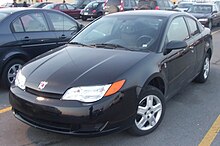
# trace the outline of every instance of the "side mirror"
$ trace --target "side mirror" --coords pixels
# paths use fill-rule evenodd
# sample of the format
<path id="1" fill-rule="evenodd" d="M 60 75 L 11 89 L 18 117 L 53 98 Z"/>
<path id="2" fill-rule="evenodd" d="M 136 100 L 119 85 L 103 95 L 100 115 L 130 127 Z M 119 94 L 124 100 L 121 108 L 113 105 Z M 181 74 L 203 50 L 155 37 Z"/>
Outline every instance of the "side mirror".
<path id="1" fill-rule="evenodd" d="M 218 13 L 217 12 L 217 11 L 213 11 L 212 14 Z"/>
<path id="2" fill-rule="evenodd" d="M 165 54 L 167 54 L 171 52 L 173 50 L 175 50 L 182 49 L 187 47 L 187 43 L 184 41 L 172 41 L 168 43 L 167 44 L 165 48 Z"/>
<path id="3" fill-rule="evenodd" d="M 167 42 L 166 49 L 167 50 L 175 50 L 185 48 L 187 47 L 187 43 L 184 41 L 172 41 L 168 43 Z"/>

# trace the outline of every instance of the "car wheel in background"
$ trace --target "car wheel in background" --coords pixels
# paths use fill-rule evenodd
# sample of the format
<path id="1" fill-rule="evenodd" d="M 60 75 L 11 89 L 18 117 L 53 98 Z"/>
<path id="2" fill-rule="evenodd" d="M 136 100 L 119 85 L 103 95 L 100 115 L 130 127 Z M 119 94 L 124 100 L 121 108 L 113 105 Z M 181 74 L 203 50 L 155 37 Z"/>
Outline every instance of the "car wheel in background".
<path id="1" fill-rule="evenodd" d="M 142 93 L 139 101 L 138 104 L 136 117 L 133 125 L 128 131 L 129 133 L 133 135 L 140 136 L 148 134 L 152 132 L 158 127 L 161 122 L 165 112 L 165 102 L 163 93 L 158 89 L 152 86 L 147 86 L 147 87 L 143 93 Z"/>
<path id="2" fill-rule="evenodd" d="M 82 20 L 85 21 L 87 20 L 87 17 L 86 16 L 82 16 Z"/>
<path id="3" fill-rule="evenodd" d="M 204 60 L 203 66 L 200 72 L 197 77 L 196 77 L 194 81 L 200 83 L 204 83 L 208 78 L 210 71 L 210 59 L 209 54 L 207 54 Z"/>
<path id="4" fill-rule="evenodd" d="M 16 76 L 17 73 L 20 68 L 21 70 L 21 68 L 24 63 L 24 61 L 19 59 L 14 59 L 10 61 L 5 65 L 5 66 L 2 73 L 2 86 L 5 88 L 9 88 L 11 84 L 13 84 L 15 80 Z"/>

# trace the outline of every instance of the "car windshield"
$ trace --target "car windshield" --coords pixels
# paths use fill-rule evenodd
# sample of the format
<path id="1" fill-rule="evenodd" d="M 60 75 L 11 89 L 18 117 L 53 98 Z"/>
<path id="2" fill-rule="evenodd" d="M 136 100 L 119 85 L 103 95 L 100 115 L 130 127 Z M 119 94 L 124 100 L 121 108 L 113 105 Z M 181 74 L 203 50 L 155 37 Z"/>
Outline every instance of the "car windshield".
<path id="1" fill-rule="evenodd" d="M 182 8 L 189 8 L 194 4 L 186 3 L 181 3 L 177 5 L 179 6 L 177 7 Z"/>
<path id="2" fill-rule="evenodd" d="M 145 50 L 157 51 L 156 49 L 159 44 L 158 41 L 160 38 L 161 31 L 163 26 L 164 26 L 164 22 L 166 18 L 162 17 L 137 16 L 111 16 L 103 17 L 90 25 L 80 33 L 71 40 L 70 43 L 75 44 L 82 44 L 86 46 L 101 47 L 105 48 L 105 44 L 109 48 L 113 47 L 114 48 L 131 50 L 138 51 L 147 51 Z"/>
<path id="3" fill-rule="evenodd" d="M 0 15 L 0 22 L 9 15 L 11 15 L 9 13 L 5 13 L 1 12 Z"/>
<path id="4" fill-rule="evenodd" d="M 195 5 L 191 7 L 188 12 L 193 13 L 205 13 L 205 14 L 213 12 L 212 11 L 212 6 L 210 5 Z"/>

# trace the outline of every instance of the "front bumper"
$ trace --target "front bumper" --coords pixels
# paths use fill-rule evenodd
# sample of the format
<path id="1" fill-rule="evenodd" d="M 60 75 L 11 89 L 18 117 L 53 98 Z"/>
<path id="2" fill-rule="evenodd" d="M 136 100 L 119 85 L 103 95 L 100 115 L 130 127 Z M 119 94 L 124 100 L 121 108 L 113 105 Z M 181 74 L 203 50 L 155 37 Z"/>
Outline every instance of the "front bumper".
<path id="1" fill-rule="evenodd" d="M 132 88 L 124 92 L 121 92 L 109 97 L 105 97 L 98 101 L 93 103 L 84 103 L 77 101 L 65 101 L 57 99 L 48 98 L 44 98 L 44 100 L 37 100 L 37 96 L 29 93 L 18 88 L 19 87 L 12 86 L 9 93 L 9 99 L 12 106 L 15 117 L 27 124 L 34 127 L 54 132 L 66 134 L 81 135 L 81 136 L 86 135 L 90 136 L 94 135 L 98 135 L 113 132 L 120 131 L 129 128 L 133 123 L 136 113 L 137 105 L 137 101 L 136 88 Z"/>

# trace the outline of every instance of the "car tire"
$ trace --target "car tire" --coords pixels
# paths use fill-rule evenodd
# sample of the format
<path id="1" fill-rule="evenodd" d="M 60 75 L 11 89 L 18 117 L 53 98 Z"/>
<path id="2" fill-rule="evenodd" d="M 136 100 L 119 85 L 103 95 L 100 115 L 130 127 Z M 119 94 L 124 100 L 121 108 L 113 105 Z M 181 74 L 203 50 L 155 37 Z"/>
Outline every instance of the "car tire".
<path id="1" fill-rule="evenodd" d="M 98 12 L 97 14 L 97 18 L 103 15 L 103 13 L 102 12 Z"/>
<path id="2" fill-rule="evenodd" d="M 163 93 L 157 88 L 152 86 L 147 86 L 141 95 L 139 100 L 138 103 L 137 108 L 136 115 L 133 126 L 129 129 L 128 130 L 129 133 L 136 136 L 140 136 L 148 134 L 152 132 L 158 127 L 162 120 L 165 112 L 165 101 Z"/>
<path id="3" fill-rule="evenodd" d="M 197 76 L 194 81 L 198 83 L 202 83 L 206 82 L 206 81 L 208 78 L 210 71 L 210 59 L 209 54 L 206 54 L 206 56 L 204 60 L 202 68 L 200 72 Z"/>
<path id="4" fill-rule="evenodd" d="M 82 20 L 85 21 L 87 20 L 87 17 L 86 16 L 82 16 Z"/>
<path id="5" fill-rule="evenodd" d="M 14 59 L 10 61 L 5 65 L 5 66 L 2 73 L 2 86 L 5 88 L 9 88 L 11 84 L 13 84 L 15 80 L 16 74 L 19 69 L 21 69 L 22 66 L 25 62 L 22 60 L 18 59 Z"/>

